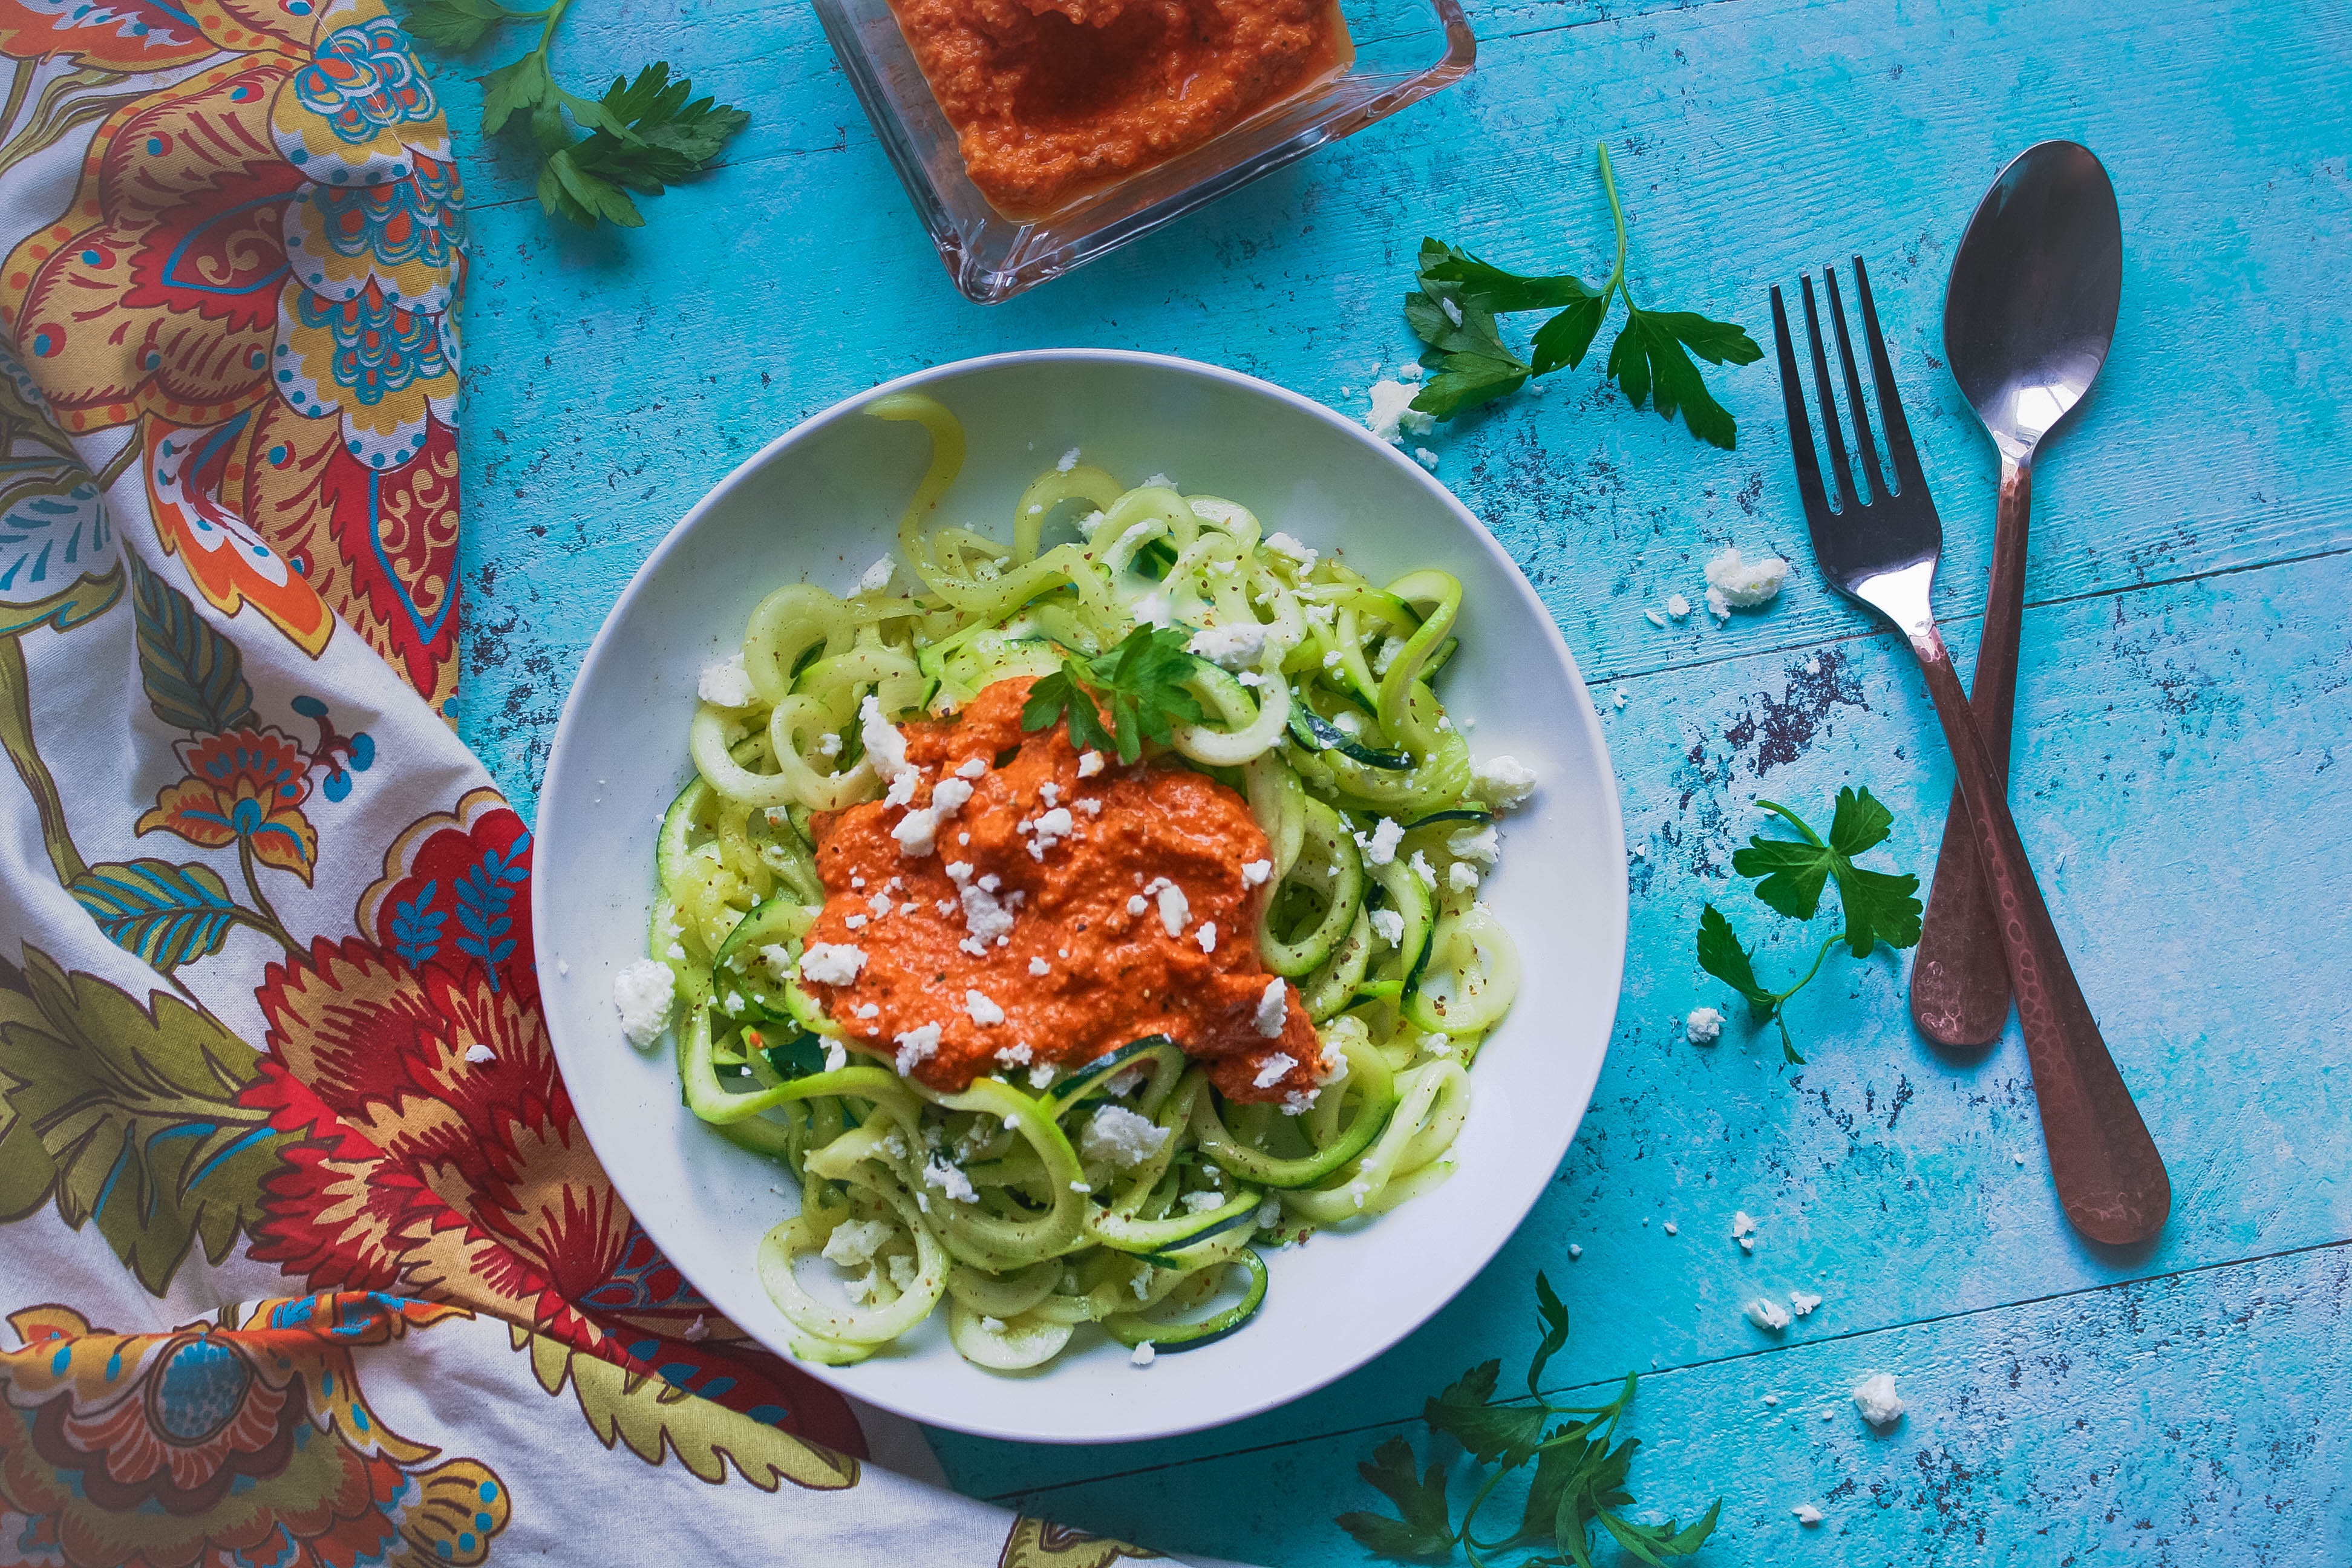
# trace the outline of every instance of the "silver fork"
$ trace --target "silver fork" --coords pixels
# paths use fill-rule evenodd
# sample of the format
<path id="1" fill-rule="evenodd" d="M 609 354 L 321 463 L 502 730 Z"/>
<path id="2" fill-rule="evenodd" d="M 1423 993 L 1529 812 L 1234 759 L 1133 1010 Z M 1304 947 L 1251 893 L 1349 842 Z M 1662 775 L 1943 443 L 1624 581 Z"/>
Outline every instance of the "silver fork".
<path id="1" fill-rule="evenodd" d="M 1811 278 L 1802 279 L 1811 358 L 1835 488 L 1834 501 L 1825 487 L 1781 290 L 1771 293 L 1782 387 L 1801 501 L 1819 563 L 1834 588 L 1873 610 L 1904 637 L 1917 658 L 1955 763 L 1999 926 L 2029 1055 L 2055 1186 L 2069 1220 L 2095 1241 L 2121 1246 L 2154 1237 L 2168 1214 L 2171 1187 L 2160 1155 L 2099 1033 L 2047 910 L 2007 805 L 2007 795 L 1932 616 L 1929 596 L 1941 547 L 1941 529 L 1906 420 L 1861 257 L 1852 263 L 1894 484 L 1882 468 L 1834 271 L 1822 271 L 1866 491 L 1857 486 L 1826 358 Z"/>

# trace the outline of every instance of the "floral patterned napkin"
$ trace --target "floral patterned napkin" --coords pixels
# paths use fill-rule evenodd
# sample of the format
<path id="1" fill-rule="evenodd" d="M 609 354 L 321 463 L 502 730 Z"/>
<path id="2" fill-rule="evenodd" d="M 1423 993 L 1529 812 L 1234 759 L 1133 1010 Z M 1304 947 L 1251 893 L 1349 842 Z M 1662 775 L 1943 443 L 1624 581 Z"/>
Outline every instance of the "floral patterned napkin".
<path id="1" fill-rule="evenodd" d="M 852 1405 L 718 1319 L 658 1253 L 609 1184 L 576 1121 L 541 1022 L 528 919 L 530 835 L 444 723 L 457 675 L 457 308 L 465 276 L 460 185 L 435 95 L 378 0 L 0 0 L 0 49 L 12 71 L 0 143 L 0 1564 L 635 1563 L 771 1554 L 828 1563 L 1084 1565 L 1152 1554 L 1003 1512 L 863 1461 L 937 1471 L 915 1428 Z"/>

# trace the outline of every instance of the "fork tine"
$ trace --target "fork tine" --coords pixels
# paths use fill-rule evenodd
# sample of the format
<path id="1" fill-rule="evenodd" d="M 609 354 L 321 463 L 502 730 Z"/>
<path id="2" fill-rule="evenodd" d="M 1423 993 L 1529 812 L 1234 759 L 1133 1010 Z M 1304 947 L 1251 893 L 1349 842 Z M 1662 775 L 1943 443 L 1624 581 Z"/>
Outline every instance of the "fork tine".
<path id="1" fill-rule="evenodd" d="M 1859 255 L 1853 257 L 1856 290 L 1869 346 L 1890 462 L 1895 468 L 1897 483 L 1906 491 L 1924 487 L 1924 477 L 1905 414 L 1878 321 L 1864 260 Z"/>
<path id="2" fill-rule="evenodd" d="M 1838 488 L 1841 511 L 1850 514 L 1861 504 L 1857 498 L 1826 361 L 1811 275 L 1802 278 L 1811 353 L 1825 432 Z"/>
<path id="3" fill-rule="evenodd" d="M 1774 286 L 1770 292 L 1781 384 L 1792 451 L 1799 483 L 1801 504 L 1809 516 L 1827 511 L 1828 505 L 1818 455 L 1807 411 L 1803 386 L 1780 287 Z"/>
<path id="4" fill-rule="evenodd" d="M 1823 277 L 1857 441 L 1858 456 L 1868 476 L 1874 499 L 1884 500 L 1890 493 L 1882 469 L 1864 397 L 1859 366 L 1850 340 L 1849 327 L 1833 268 L 1823 268 Z"/>

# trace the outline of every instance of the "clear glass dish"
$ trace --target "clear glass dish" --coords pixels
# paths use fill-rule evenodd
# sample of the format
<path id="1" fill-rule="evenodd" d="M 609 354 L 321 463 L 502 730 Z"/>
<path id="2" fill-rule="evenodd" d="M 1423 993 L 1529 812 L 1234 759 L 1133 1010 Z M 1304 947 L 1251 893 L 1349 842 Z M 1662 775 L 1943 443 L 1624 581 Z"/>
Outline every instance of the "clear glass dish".
<path id="1" fill-rule="evenodd" d="M 1086 263 L 1247 183 L 1423 99 L 1469 72 L 1476 45 L 1457 0 L 1337 0 L 1354 53 L 1341 70 L 1299 94 L 1281 99 L 1194 147 L 1075 199 L 1046 217 L 1020 222 L 997 211 L 969 177 L 957 139 L 885 0 L 814 0 L 819 20 L 959 290 L 978 303 L 996 303 Z"/>

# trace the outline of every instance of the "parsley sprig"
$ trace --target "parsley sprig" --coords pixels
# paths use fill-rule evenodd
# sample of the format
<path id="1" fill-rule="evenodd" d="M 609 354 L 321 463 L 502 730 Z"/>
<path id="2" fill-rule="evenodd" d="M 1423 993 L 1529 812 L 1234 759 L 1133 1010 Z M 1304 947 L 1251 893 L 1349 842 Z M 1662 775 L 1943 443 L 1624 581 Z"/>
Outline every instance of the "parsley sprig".
<path id="1" fill-rule="evenodd" d="M 1569 1338 L 1569 1314 L 1541 1273 L 1536 1279 L 1538 1321 L 1543 1334 L 1526 1373 L 1530 1403 L 1496 1403 L 1500 1361 L 1487 1360 L 1426 1403 L 1423 1418 L 1433 1433 L 1452 1436 L 1476 1465 L 1496 1467 L 1478 1487 L 1457 1530 L 1450 1521 L 1445 1460 L 1434 1458 L 1424 1473 L 1417 1469 L 1412 1447 L 1402 1437 L 1391 1437 L 1359 1472 L 1396 1504 L 1401 1518 L 1358 1510 L 1336 1521 L 1375 1554 L 1397 1558 L 1444 1560 L 1458 1543 L 1474 1568 L 1486 1568 L 1486 1554 L 1549 1544 L 1557 1554 L 1522 1558 L 1521 1568 L 1557 1564 L 1592 1568 L 1592 1531 L 1595 1524 L 1628 1553 L 1649 1565 L 1696 1552 L 1717 1526 L 1720 1500 L 1691 1525 L 1635 1523 L 1620 1511 L 1633 1504 L 1628 1474 L 1640 1440 L 1614 1441 L 1614 1432 L 1635 1394 L 1637 1378 L 1630 1373 L 1615 1400 L 1595 1407 L 1555 1406 L 1543 1400 L 1538 1387 L 1542 1371 Z M 1501 1480 L 1531 1461 L 1535 1465 L 1518 1527 L 1500 1538 L 1481 1538 L 1473 1531 L 1476 1518 Z"/>
<path id="2" fill-rule="evenodd" d="M 1742 945 L 1727 919 L 1710 903 L 1704 908 L 1696 942 L 1700 967 L 1742 994 L 1757 1021 L 1778 1025 L 1787 1061 L 1801 1065 L 1805 1058 L 1796 1051 L 1785 1023 L 1784 1004 L 1815 977 L 1833 946 L 1843 941 L 1855 959 L 1866 958 L 1881 941 L 1898 950 L 1915 947 L 1920 939 L 1922 912 L 1916 875 L 1878 872 L 1855 866 L 1854 858 L 1887 839 L 1895 817 L 1868 790 L 1841 789 L 1827 842 L 1791 809 L 1767 799 L 1757 804 L 1791 823 L 1803 837 L 1794 840 L 1756 836 L 1731 858 L 1735 873 L 1762 879 L 1752 891 L 1777 913 L 1801 921 L 1812 920 L 1828 884 L 1836 883 L 1845 927 L 1825 939 L 1805 975 L 1785 990 L 1768 990 L 1755 975 L 1752 952 Z"/>
<path id="3" fill-rule="evenodd" d="M 463 53 L 479 46 L 491 33 L 509 24 L 540 22 L 539 42 L 529 53 L 483 77 L 483 133 L 495 137 L 511 121 L 527 123 L 541 158 L 536 195 L 544 211 L 592 229 L 601 220 L 633 228 L 646 222 L 627 191 L 654 195 L 707 169 L 727 142 L 751 119 L 747 111 L 694 96 L 690 79 L 671 79 L 667 61 L 643 67 L 633 79 L 619 76 L 600 98 L 592 99 L 563 89 L 554 79 L 550 60 L 556 27 L 572 0 L 555 0 L 541 10 L 513 10 L 494 0 L 408 0 L 404 17 L 407 30 L 425 42 Z"/>
<path id="4" fill-rule="evenodd" d="M 1442 240 L 1424 238 L 1417 262 L 1417 288 L 1404 301 L 1408 323 L 1428 348 L 1421 363 L 1435 373 L 1412 402 L 1412 409 L 1444 419 L 1516 391 L 1531 379 L 1582 362 L 1608 315 L 1612 297 L 1623 300 L 1627 317 L 1612 347 L 1604 371 L 1636 409 L 1647 404 L 1670 422 L 1679 411 L 1691 434 L 1725 450 L 1736 447 L 1736 421 L 1712 396 L 1691 354 L 1715 364 L 1748 364 L 1761 358 L 1761 350 L 1741 327 L 1692 313 L 1637 307 L 1626 284 L 1627 231 L 1605 142 L 1600 149 L 1600 171 L 1615 226 L 1616 259 L 1609 280 L 1596 292 L 1573 275 L 1525 277 L 1508 272 Z M 1496 316 L 1538 310 L 1557 311 L 1534 333 L 1527 359 L 1501 342 Z"/>
<path id="5" fill-rule="evenodd" d="M 1113 649 L 1086 659 L 1066 652 L 1061 668 L 1036 680 L 1021 712 L 1024 731 L 1046 730 L 1059 719 L 1066 721 L 1072 744 L 1078 750 L 1114 751 L 1124 764 L 1139 761 L 1144 741 L 1165 744 L 1172 741 L 1174 721 L 1199 723 L 1205 716 L 1198 699 L 1186 686 L 1201 661 L 1184 648 L 1190 635 L 1184 628 L 1138 626 Z M 1097 710 L 1098 699 L 1112 715 L 1108 729 Z"/>

